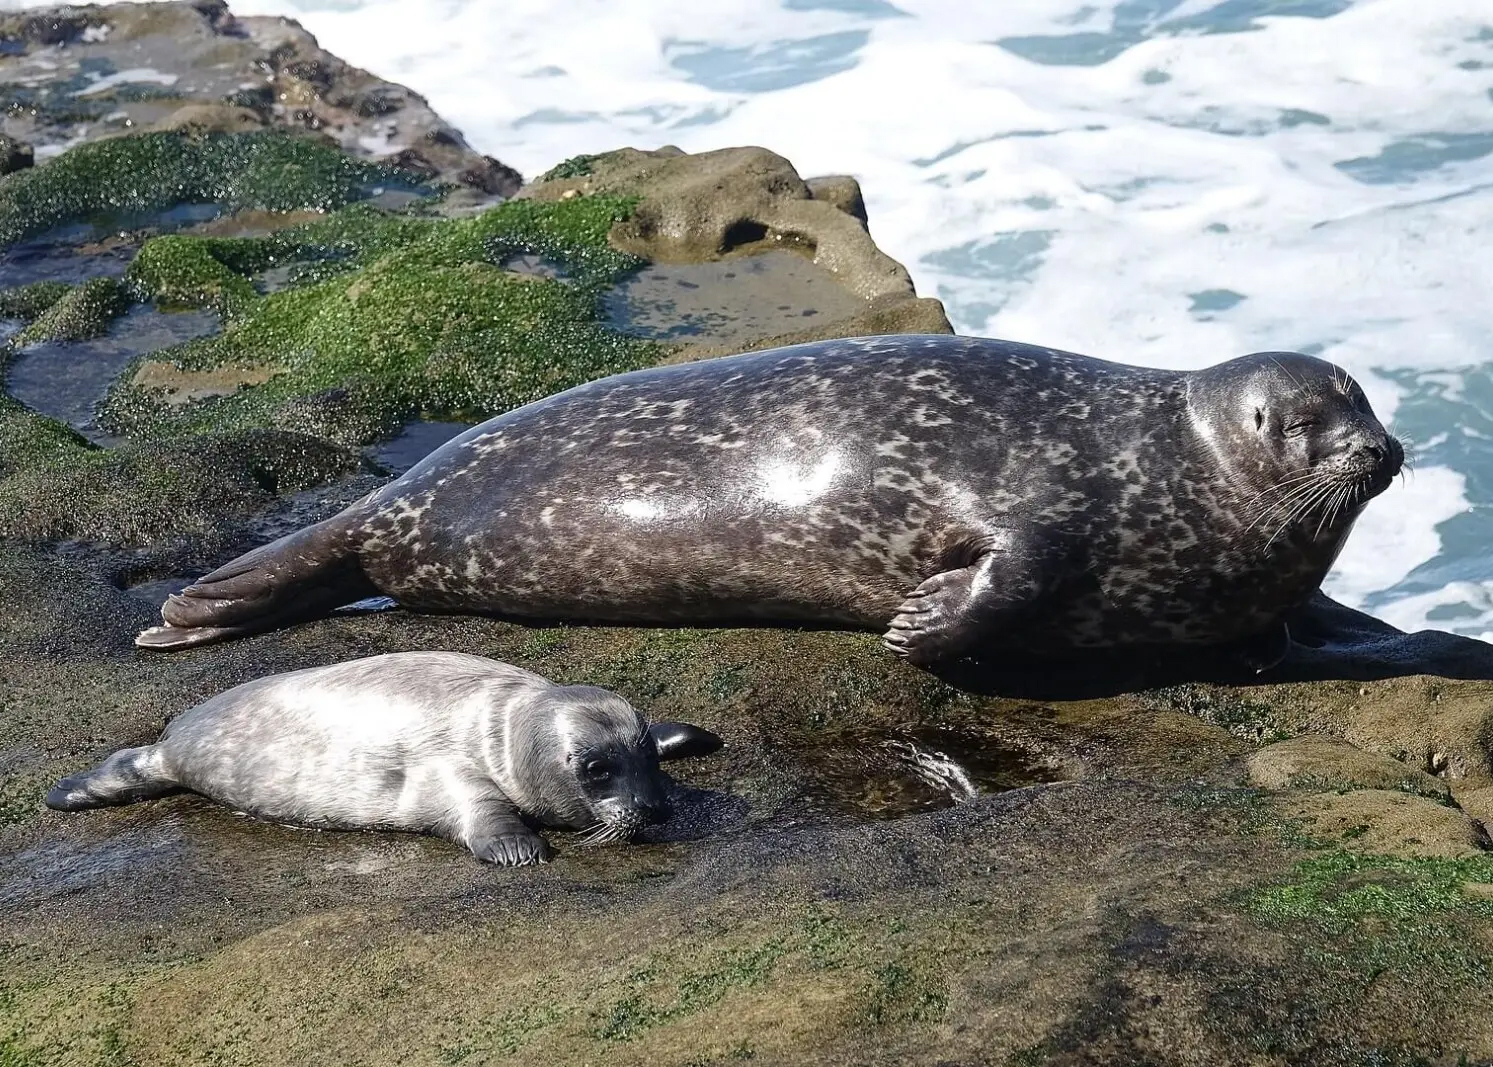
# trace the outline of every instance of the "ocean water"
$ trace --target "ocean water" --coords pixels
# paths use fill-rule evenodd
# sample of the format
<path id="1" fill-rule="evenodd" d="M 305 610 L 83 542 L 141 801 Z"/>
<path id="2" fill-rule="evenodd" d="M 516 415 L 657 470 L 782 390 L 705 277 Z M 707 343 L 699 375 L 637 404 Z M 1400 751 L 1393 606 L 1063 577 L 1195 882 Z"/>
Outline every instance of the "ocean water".
<path id="1" fill-rule="evenodd" d="M 710 0 L 232 0 L 236 13 L 293 15 L 339 56 L 422 93 L 478 147 L 533 176 L 569 155 L 619 147 L 766 145 L 791 159 L 805 176 L 847 172 L 861 179 L 878 244 L 908 266 L 921 293 L 942 298 L 958 331 L 1022 340 L 1153 366 L 1196 367 L 1258 349 L 1301 349 L 1341 363 L 1361 381 L 1381 417 L 1409 440 L 1415 471 L 1371 504 L 1327 584 L 1329 593 L 1406 628 L 1437 627 L 1493 640 L 1493 3 L 1488 0 L 1165 0 Z"/>

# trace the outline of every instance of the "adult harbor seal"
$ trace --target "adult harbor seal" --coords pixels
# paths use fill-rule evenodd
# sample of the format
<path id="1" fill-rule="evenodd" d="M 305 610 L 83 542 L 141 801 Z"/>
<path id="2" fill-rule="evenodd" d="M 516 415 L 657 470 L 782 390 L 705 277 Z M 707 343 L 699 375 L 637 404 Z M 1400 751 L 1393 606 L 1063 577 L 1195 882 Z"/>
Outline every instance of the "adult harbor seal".
<path id="1" fill-rule="evenodd" d="M 136 638 L 146 648 L 179 648 L 280 627 L 380 591 L 416 611 L 486 613 L 515 617 L 686 625 L 807 621 L 883 629 L 890 648 L 923 665 L 986 647 L 1053 655 L 1095 646 L 1230 645 L 1258 669 L 1278 661 L 1289 647 L 1283 617 L 1318 588 L 1362 507 L 1400 470 L 1403 449 L 1377 422 L 1359 386 L 1332 364 L 1298 353 L 1255 353 L 1191 373 L 1148 369 L 999 340 L 945 336 L 887 336 L 821 342 L 612 376 L 524 406 L 469 430 L 342 514 L 243 555 L 166 601 L 161 625 Z"/>
<path id="2" fill-rule="evenodd" d="M 49 807 L 67 811 L 126 804 L 188 790 L 270 821 L 328 829 L 377 829 L 433 833 L 465 846 L 481 860 L 510 866 L 541 862 L 550 857 L 549 845 L 525 822 L 590 831 L 590 840 L 614 840 L 667 817 L 668 807 L 658 760 L 709 754 L 723 743 L 715 734 L 680 722 L 648 725 L 631 705 L 603 688 L 556 685 L 520 668 L 480 657 L 448 652 L 407 652 L 372 657 L 276 675 L 241 684 L 198 705 L 172 721 L 157 744 L 118 751 L 93 770 L 61 780 L 45 797 Z"/>

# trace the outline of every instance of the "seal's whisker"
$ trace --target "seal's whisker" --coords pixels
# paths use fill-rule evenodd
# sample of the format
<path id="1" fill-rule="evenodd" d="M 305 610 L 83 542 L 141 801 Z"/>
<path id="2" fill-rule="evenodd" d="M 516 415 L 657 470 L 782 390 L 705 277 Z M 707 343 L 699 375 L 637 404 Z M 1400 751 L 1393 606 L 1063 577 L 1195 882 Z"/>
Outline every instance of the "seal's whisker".
<path id="1" fill-rule="evenodd" d="M 1300 492 L 1290 501 L 1283 504 L 1280 510 L 1284 513 L 1271 541 L 1284 529 L 1294 524 L 1313 507 L 1315 503 L 1326 491 L 1327 485 L 1322 482 L 1317 482 Z"/>
<path id="2" fill-rule="evenodd" d="M 1319 479 L 1321 475 L 1314 471 L 1309 473 L 1287 478 L 1256 494 L 1250 501 L 1251 505 L 1261 503 L 1263 498 L 1272 493 L 1281 492 L 1286 498 L 1292 494 L 1286 490 L 1294 491 L 1306 483 L 1314 482 Z"/>
<path id="3" fill-rule="evenodd" d="M 1316 485 L 1311 492 L 1301 497 L 1278 526 L 1265 545 L 1267 551 L 1281 535 L 1307 515 L 1337 486 L 1334 481 L 1325 481 Z"/>
<path id="4" fill-rule="evenodd" d="M 1287 526 L 1294 520 L 1293 515 L 1299 502 L 1312 496 L 1315 490 L 1321 487 L 1323 483 L 1320 477 L 1314 477 L 1304 484 L 1293 487 L 1291 491 L 1264 511 L 1246 529 L 1247 533 L 1257 525 L 1262 525 L 1282 511 L 1286 511 L 1287 515 L 1282 524 Z"/>
<path id="5" fill-rule="evenodd" d="M 607 823 L 600 821 L 584 829 L 578 833 L 578 843 L 585 845 L 605 843 L 606 835 L 611 828 Z"/>
<path id="6" fill-rule="evenodd" d="M 1333 493 L 1329 498 L 1327 506 L 1323 508 L 1314 537 L 1320 537 L 1322 531 L 1334 517 L 1338 509 L 1352 491 L 1355 482 L 1346 482 L 1336 486 Z"/>
<path id="7" fill-rule="evenodd" d="M 1304 473 L 1288 472 L 1288 476 L 1280 481 L 1257 492 L 1249 499 L 1248 503 L 1253 505 L 1272 493 L 1279 492 L 1295 484 L 1311 480 L 1317 476 L 1316 472 L 1310 468 L 1303 468 Z"/>
<path id="8" fill-rule="evenodd" d="M 1281 536 L 1298 525 L 1300 521 L 1312 508 L 1325 492 L 1324 491 L 1307 500 L 1299 507 L 1295 509 L 1278 524 L 1265 544 L 1264 548 L 1267 552 Z"/>

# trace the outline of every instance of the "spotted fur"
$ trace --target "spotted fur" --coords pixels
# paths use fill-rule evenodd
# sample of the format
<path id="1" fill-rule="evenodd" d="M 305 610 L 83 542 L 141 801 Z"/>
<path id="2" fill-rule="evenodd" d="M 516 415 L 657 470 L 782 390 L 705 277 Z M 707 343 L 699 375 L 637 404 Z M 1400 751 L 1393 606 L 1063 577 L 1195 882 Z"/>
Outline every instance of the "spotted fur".
<path id="1" fill-rule="evenodd" d="M 385 593 L 413 610 L 556 619 L 699 625 L 744 621 L 809 621 L 916 633 L 918 603 L 939 605 L 948 619 L 1004 646 L 1044 653 L 1088 646 L 1233 642 L 1269 629 L 1318 587 L 1364 502 L 1386 485 L 1401 456 L 1348 376 L 1327 362 L 1292 353 L 1258 353 L 1192 373 L 1146 369 L 1006 341 L 948 336 L 890 336 L 822 342 L 616 376 L 558 394 L 476 426 L 342 514 L 233 562 L 167 602 L 163 626 L 141 636 L 142 645 L 167 648 L 244 633 L 326 610 L 321 601 L 294 598 L 316 588 Z M 1291 516 L 1292 465 L 1310 452 L 1308 476 L 1358 486 L 1318 501 L 1318 511 Z M 1295 410 L 1319 414 L 1305 452 L 1284 428 Z M 914 593 L 938 575 L 967 573 L 968 580 Z"/>

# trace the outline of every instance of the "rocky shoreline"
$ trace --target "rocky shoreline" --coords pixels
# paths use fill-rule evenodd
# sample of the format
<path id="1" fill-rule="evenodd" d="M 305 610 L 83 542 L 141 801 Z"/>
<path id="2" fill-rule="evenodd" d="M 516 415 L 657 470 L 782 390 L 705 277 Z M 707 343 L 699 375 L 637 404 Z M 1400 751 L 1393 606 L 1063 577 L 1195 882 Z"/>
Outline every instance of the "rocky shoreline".
<path id="1" fill-rule="evenodd" d="M 0 1064 L 765 1063 L 1417 1065 L 1493 1062 L 1493 853 L 1493 648 L 1441 633 L 1406 634 L 1320 597 L 1292 623 L 1299 644 L 1277 671 L 1248 680 L 1197 658 L 1053 665 L 969 664 L 939 677 L 905 667 L 862 633 L 545 626 L 374 610 L 167 657 L 131 645 L 169 590 L 249 546 L 334 512 L 459 427 L 578 382 L 626 369 L 822 337 L 951 331 L 939 302 L 917 296 L 905 269 L 878 249 L 854 178 L 807 178 L 769 149 L 618 151 L 563 161 L 531 183 L 471 149 L 413 93 L 343 64 L 287 20 L 236 18 L 220 2 L 204 1 L 0 15 L 0 87 L 5 92 L 0 277 L 0 773 Z M 312 833 L 253 823 L 191 797 L 71 817 L 41 807 L 45 786 L 116 748 L 151 740 L 171 717 L 217 690 L 271 672 L 412 647 L 473 652 L 616 690 L 655 717 L 695 721 L 728 739 L 721 755 L 677 770 L 680 816 L 636 846 L 588 849 L 556 834 L 557 861 L 540 870 L 495 870 L 439 841 L 394 835 Z"/>

